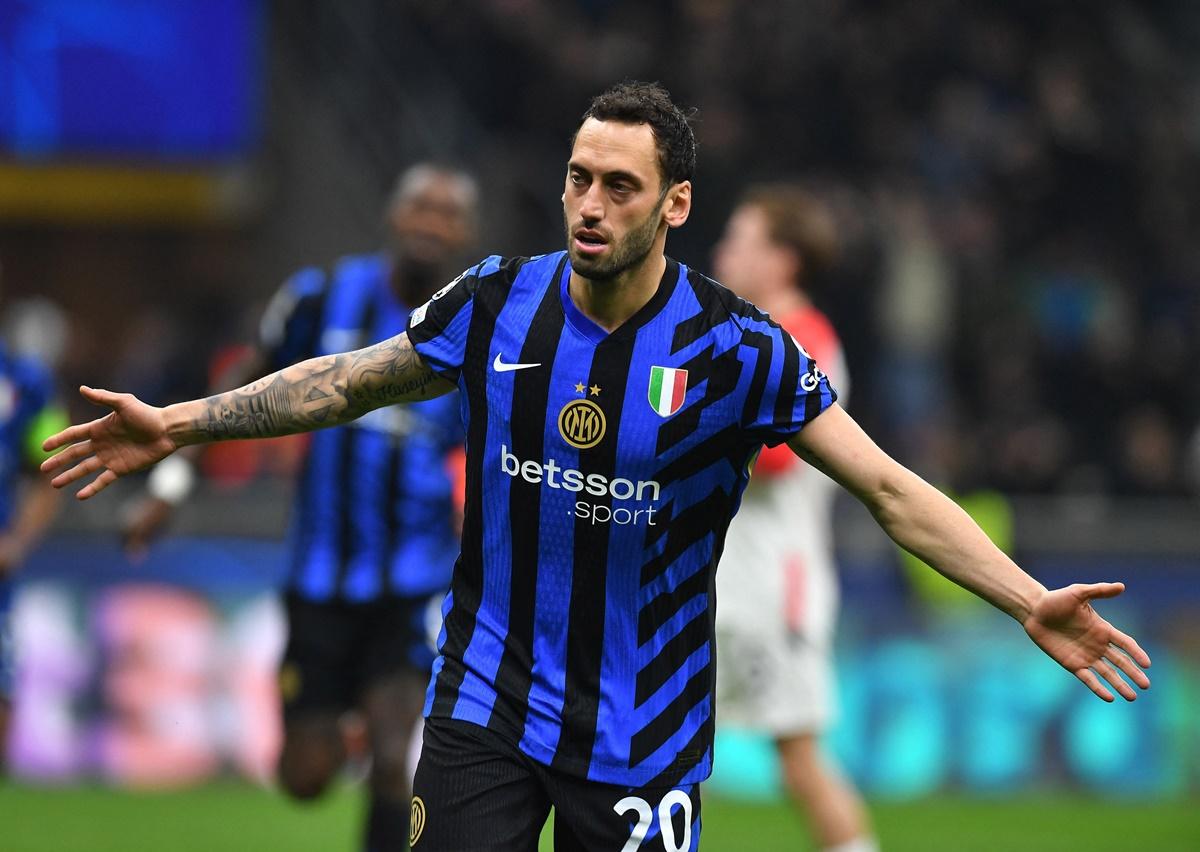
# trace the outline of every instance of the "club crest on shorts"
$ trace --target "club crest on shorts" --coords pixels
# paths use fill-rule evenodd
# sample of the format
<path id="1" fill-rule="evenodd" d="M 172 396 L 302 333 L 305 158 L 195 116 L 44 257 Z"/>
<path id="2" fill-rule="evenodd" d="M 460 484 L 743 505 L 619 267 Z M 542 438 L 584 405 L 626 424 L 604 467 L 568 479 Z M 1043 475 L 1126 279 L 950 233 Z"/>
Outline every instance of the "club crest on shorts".
<path id="1" fill-rule="evenodd" d="M 686 395 L 688 371 L 684 369 L 678 369 L 652 365 L 649 379 L 648 398 L 651 406 L 658 415 L 665 418 L 671 416 L 681 408 Z"/>
<path id="2" fill-rule="evenodd" d="M 412 847 L 416 845 L 421 838 L 426 822 L 426 810 L 424 802 L 420 797 L 414 796 L 411 805 L 409 846 Z"/>

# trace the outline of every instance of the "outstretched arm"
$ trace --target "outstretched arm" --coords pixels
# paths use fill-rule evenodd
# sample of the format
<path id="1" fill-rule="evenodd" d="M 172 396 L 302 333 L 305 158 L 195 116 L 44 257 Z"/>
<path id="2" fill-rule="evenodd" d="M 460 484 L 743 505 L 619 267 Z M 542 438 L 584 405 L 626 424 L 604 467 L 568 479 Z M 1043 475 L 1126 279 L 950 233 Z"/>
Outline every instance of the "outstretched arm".
<path id="1" fill-rule="evenodd" d="M 404 333 L 372 346 L 352 352 L 314 358 L 291 366 L 238 389 L 202 399 L 155 409 L 132 396 L 84 387 L 80 392 L 91 401 L 113 408 L 107 416 L 69 428 L 49 438 L 43 446 L 48 451 L 71 445 L 41 465 L 43 472 L 60 471 L 51 482 L 58 488 L 96 472 L 100 475 L 78 492 L 80 500 L 93 496 L 121 476 L 145 468 L 185 445 L 224 440 L 271 437 L 339 425 L 387 404 L 427 399 L 447 393 L 454 385 L 434 373 L 421 360 Z"/>
<path id="2" fill-rule="evenodd" d="M 1034 642 L 1105 701 L 1114 700 L 1101 677 L 1127 700 L 1135 700 L 1136 693 L 1117 673 L 1118 668 L 1143 690 L 1151 683 L 1142 668 L 1150 666 L 1150 659 L 1134 640 L 1101 618 L 1090 605 L 1090 600 L 1118 595 L 1125 589 L 1121 583 L 1080 584 L 1050 591 L 1012 562 L 952 500 L 883 453 L 839 405 L 825 411 L 788 442 L 799 456 L 837 481 L 863 502 L 883 529 L 897 543 L 958 584 L 989 601 L 1021 623 Z"/>

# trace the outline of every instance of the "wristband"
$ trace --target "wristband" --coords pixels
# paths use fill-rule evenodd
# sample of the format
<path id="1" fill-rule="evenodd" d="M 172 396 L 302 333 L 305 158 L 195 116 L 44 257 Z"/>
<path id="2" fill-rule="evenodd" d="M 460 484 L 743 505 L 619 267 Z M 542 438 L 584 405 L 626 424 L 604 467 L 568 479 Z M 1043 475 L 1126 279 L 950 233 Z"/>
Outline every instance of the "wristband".
<path id="1" fill-rule="evenodd" d="M 151 496 L 174 506 L 185 500 L 194 487 L 196 475 L 193 465 L 188 461 L 178 456 L 172 456 L 165 459 L 153 468 L 147 480 L 147 490 Z"/>

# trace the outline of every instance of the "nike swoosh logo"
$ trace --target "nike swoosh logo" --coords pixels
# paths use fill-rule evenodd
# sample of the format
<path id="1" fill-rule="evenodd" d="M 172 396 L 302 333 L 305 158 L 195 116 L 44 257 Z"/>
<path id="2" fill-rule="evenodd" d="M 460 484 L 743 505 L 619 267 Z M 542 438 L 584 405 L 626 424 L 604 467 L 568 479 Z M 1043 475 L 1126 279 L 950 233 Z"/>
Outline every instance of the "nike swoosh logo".
<path id="1" fill-rule="evenodd" d="M 497 372 L 505 372 L 542 366 L 540 363 L 506 363 L 501 360 L 502 354 L 498 353 L 493 362 L 493 369 Z"/>

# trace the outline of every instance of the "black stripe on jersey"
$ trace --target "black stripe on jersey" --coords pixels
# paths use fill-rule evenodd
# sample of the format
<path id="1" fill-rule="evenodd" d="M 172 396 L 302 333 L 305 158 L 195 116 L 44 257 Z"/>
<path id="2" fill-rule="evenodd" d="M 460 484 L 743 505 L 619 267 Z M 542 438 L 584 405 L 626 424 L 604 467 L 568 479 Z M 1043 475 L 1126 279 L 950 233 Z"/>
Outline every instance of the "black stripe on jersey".
<path id="1" fill-rule="evenodd" d="M 658 515 L 659 520 L 656 524 L 647 526 L 644 544 L 644 549 L 650 549 L 664 536 L 668 534 L 673 522 L 674 500 L 670 499 L 660 509 Z"/>
<path id="2" fill-rule="evenodd" d="M 716 520 L 726 517 L 730 509 L 731 497 L 718 485 L 706 496 L 671 520 L 666 543 L 662 553 L 643 564 L 640 575 L 640 585 L 644 587 L 654 581 L 661 573 L 669 568 L 685 551 L 699 540 L 713 531 L 713 525 Z M 649 640 L 658 627 L 674 614 L 672 610 L 656 621 L 646 621 L 657 598 L 639 613 L 639 645 Z M 686 601 L 688 597 L 680 597 L 680 601 Z"/>
<path id="3" fill-rule="evenodd" d="M 733 466 L 735 470 L 739 469 L 738 459 L 734 449 L 745 446 L 741 424 L 732 424 L 714 433 L 687 451 L 687 453 L 661 468 L 654 477 L 663 487 L 692 475 L 724 458 Z"/>
<path id="4" fill-rule="evenodd" d="M 687 279 L 701 308 L 700 312 L 677 325 L 672 339 L 672 354 L 676 353 L 702 338 L 713 329 L 727 322 L 732 312 L 731 308 L 737 304 L 737 298 L 727 289 L 693 269 L 689 269 Z"/>
<path id="5" fill-rule="evenodd" d="M 751 383 L 747 393 L 742 418 L 743 424 L 751 424 L 755 422 L 768 384 L 772 359 L 772 340 L 769 335 L 755 331 L 743 331 L 743 345 L 756 349 L 757 355 Z"/>
<path id="6" fill-rule="evenodd" d="M 565 683 L 564 732 L 551 766 L 566 772 L 570 766 L 590 765 L 595 741 L 607 600 L 607 581 L 606 572 L 610 531 L 603 526 L 576 521 L 575 532 L 572 589 L 568 623 L 571 627 L 567 640 Z M 640 310 L 596 346 L 588 383 L 601 387 L 600 404 L 610 425 L 608 436 L 594 449 L 580 451 L 579 468 L 584 474 L 597 473 L 611 477 L 616 469 L 618 434 L 637 332 L 658 314 L 673 292 L 679 276 L 679 265 L 669 258 L 664 274 L 654 295 Z M 611 495 L 596 499 L 596 504 L 611 507 Z"/>
<path id="7" fill-rule="evenodd" d="M 495 681 L 498 692 L 519 708 L 526 705 L 531 684 L 533 640 L 541 511 L 541 488 L 510 488 L 511 559 L 508 633 Z M 565 255 L 555 273 L 532 320 L 517 361 L 553 365 L 564 322 L 559 284 L 566 259 Z M 547 416 L 552 369 L 515 371 L 510 416 L 514 423 L 523 409 L 532 417 Z M 511 436 L 513 454 L 522 459 L 544 459 L 545 429 L 514 429 Z M 514 742 L 520 741 L 524 731 L 507 728 L 510 723 L 524 724 L 524 719 L 508 720 L 494 709 L 487 726 L 506 735 Z"/>
<path id="8" fill-rule="evenodd" d="M 695 617 L 662 647 L 656 657 L 640 670 L 637 674 L 634 707 L 639 707 L 669 680 L 678 671 L 662 664 L 664 660 L 677 660 L 680 665 L 694 652 L 700 648 L 710 639 L 712 624 L 705 610 Z M 707 573 L 707 569 L 701 569 L 698 573 L 702 575 Z"/>
<path id="9" fill-rule="evenodd" d="M 356 545 L 355 536 L 355 524 L 358 507 L 354 505 L 355 481 L 358 473 L 355 461 L 359 430 L 345 427 L 341 432 L 341 443 L 339 450 L 338 497 L 341 515 L 340 519 L 339 546 L 340 555 L 335 586 L 336 593 L 340 598 L 345 593 L 343 588 Z M 356 328 L 360 331 L 359 344 L 364 345 L 365 338 L 371 333 L 376 319 L 378 293 L 368 290 L 360 311 Z"/>
<path id="10" fill-rule="evenodd" d="M 774 423 L 786 423 L 792 421 L 792 413 L 799 382 L 801 357 L 798 346 L 793 343 L 788 332 L 781 331 L 784 358 L 775 402 Z M 808 395 L 818 397 L 818 406 L 820 393 Z M 808 420 L 808 411 L 804 419 Z"/>
<path id="11" fill-rule="evenodd" d="M 630 766 L 638 765 L 675 735 L 683 725 L 689 712 L 704 699 L 710 696 L 712 685 L 712 664 L 711 659 L 709 663 L 695 673 L 688 681 L 678 696 L 653 720 L 633 736 L 630 747 Z M 701 570 L 702 575 L 711 573 Z"/>
<path id="12" fill-rule="evenodd" d="M 674 354 L 694 343 L 710 331 L 721 320 L 713 321 L 712 311 L 702 309 L 700 312 L 681 322 L 676 326 L 672 340 L 671 354 Z"/>
<path id="13" fill-rule="evenodd" d="M 644 789 L 675 788 L 691 770 L 704 756 L 713 741 L 714 733 L 714 721 L 711 713 L 709 718 L 704 722 L 690 740 L 677 754 L 675 760 L 660 774 L 644 785 Z"/>
<path id="14" fill-rule="evenodd" d="M 444 296 L 443 300 L 454 300 L 442 306 L 452 318 L 473 295 L 475 299 L 464 352 L 462 372 L 470 413 L 467 436 L 466 493 L 460 556 L 453 571 L 451 589 L 453 601 L 444 623 L 446 635 L 442 648 L 444 663 L 435 687 L 430 715 L 451 718 L 465 672 L 461 662 L 474 631 L 483 585 L 482 481 L 488 422 L 486 383 L 488 357 L 496 320 L 507 297 L 512 279 L 517 274 L 515 269 L 509 274 L 487 276 L 489 286 L 480 287 L 477 279 L 466 279 Z"/>
<path id="15" fill-rule="evenodd" d="M 672 590 L 665 589 L 642 608 L 638 616 L 638 634 L 639 646 L 650 640 L 659 629 L 678 612 L 679 608 L 675 601 L 686 602 L 703 592 L 710 591 L 710 582 L 711 566 L 706 566 L 698 569 L 691 575 Z"/>
<path id="16" fill-rule="evenodd" d="M 656 452 L 661 455 L 694 433 L 699 426 L 703 412 L 709 407 L 736 390 L 740 373 L 740 365 L 736 346 L 717 356 L 713 356 L 714 346 L 710 346 L 680 366 L 687 371 L 689 390 L 706 380 L 704 396 L 665 422 L 659 429 Z"/>

